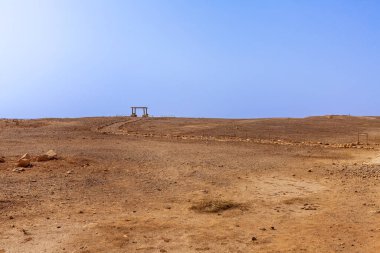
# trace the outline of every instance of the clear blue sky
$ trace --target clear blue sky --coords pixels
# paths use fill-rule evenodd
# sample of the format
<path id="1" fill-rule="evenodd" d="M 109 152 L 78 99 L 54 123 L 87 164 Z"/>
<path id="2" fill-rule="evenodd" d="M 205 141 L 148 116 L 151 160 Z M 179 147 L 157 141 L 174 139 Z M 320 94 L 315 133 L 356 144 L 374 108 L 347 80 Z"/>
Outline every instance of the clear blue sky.
<path id="1" fill-rule="evenodd" d="M 116 0 L 0 0 L 0 117 L 22 118 L 100 116 L 129 114 L 131 105 L 148 105 L 151 109 L 150 114 L 201 117 L 222 117 L 239 118 L 289 116 L 294 117 L 331 114 L 380 115 L 380 1 L 374 0 L 262 0 L 258 1 L 218 0 L 136 0 L 132 1 Z"/>

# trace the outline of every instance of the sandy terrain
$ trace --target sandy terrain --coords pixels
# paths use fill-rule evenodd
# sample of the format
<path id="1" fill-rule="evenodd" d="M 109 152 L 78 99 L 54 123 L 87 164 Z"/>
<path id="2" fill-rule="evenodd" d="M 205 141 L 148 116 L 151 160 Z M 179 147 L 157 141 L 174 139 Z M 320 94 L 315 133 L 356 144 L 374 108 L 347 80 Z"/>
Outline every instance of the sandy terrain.
<path id="1" fill-rule="evenodd" d="M 137 118 L 121 117 L 70 119 L 0 120 L 0 155 L 6 161 L 0 164 L 0 252 L 191 252 L 352 252 L 375 253 L 380 251 L 380 117 L 329 116 L 300 119 L 266 119 L 244 120 L 170 118 Z M 57 151 L 58 159 L 44 162 L 32 162 L 33 166 L 22 171 L 14 171 L 17 160 L 26 153 L 36 156 L 51 149 Z M 357 132 L 369 133 L 369 144 L 357 144 Z"/>

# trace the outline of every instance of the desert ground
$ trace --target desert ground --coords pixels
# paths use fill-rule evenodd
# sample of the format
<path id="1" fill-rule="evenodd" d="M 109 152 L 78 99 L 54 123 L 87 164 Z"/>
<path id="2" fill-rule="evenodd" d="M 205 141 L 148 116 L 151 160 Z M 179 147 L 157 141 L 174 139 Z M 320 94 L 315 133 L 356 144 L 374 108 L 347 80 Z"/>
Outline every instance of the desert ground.
<path id="1" fill-rule="evenodd" d="M 245 119 L 146 118 L 114 117 L 84 118 L 76 119 L 0 120 L 0 190 L 0 253 L 31 252 L 226 252 L 316 252 L 321 253 L 340 252 L 380 253 L 380 117 L 322 116 L 305 118 Z M 31 167 L 17 168 L 18 161 L 26 152 L 31 156 Z M 37 161 L 36 157 L 54 149 L 57 156 L 47 161 Z M 362 134 L 358 144 L 358 133 L 368 133 L 368 141 Z"/>

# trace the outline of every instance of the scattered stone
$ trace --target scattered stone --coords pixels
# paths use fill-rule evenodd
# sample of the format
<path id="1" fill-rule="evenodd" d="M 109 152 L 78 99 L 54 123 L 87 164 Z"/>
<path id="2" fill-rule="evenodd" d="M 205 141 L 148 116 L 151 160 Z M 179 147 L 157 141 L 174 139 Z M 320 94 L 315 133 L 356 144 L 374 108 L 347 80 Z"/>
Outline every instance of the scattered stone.
<path id="1" fill-rule="evenodd" d="M 50 151 L 46 152 L 46 156 L 47 154 L 49 158 L 52 159 L 56 159 L 57 157 L 57 153 L 53 150 L 48 150 Z"/>
<path id="2" fill-rule="evenodd" d="M 25 154 L 18 160 L 17 167 L 24 167 L 22 168 L 30 167 L 31 165 L 31 158 L 30 154 L 27 153 Z"/>
<path id="3" fill-rule="evenodd" d="M 0 157 L 0 163 L 5 163 L 5 161 L 4 157 Z"/>
<path id="4" fill-rule="evenodd" d="M 47 161 L 49 160 L 48 156 L 45 154 L 41 155 L 40 155 L 36 157 L 36 161 L 38 162 L 42 162 Z"/>
<path id="5" fill-rule="evenodd" d="M 30 160 L 26 159 L 22 159 L 18 161 L 17 166 L 18 167 L 24 167 L 22 168 L 30 167 L 31 165 Z"/>
<path id="6" fill-rule="evenodd" d="M 67 174 L 72 174 L 72 171 L 70 170 L 65 173 Z"/>
<path id="7" fill-rule="evenodd" d="M 271 230 L 276 230 L 274 226 L 271 226 Z"/>
<path id="8" fill-rule="evenodd" d="M 254 235 L 252 238 L 252 241 L 257 241 L 257 239 Z"/>
<path id="9" fill-rule="evenodd" d="M 308 172 L 312 172 L 312 169 L 309 169 Z"/>
<path id="10" fill-rule="evenodd" d="M 23 168 L 16 168 L 12 170 L 14 172 L 18 172 L 19 173 L 23 171 L 25 171 L 25 169 Z"/>
<path id="11" fill-rule="evenodd" d="M 57 159 L 57 153 L 53 150 L 49 150 L 49 151 L 42 155 L 37 156 L 36 160 L 39 162 L 47 161 Z"/>
<path id="12" fill-rule="evenodd" d="M 25 159 L 31 160 L 30 159 L 32 158 L 30 154 L 29 153 L 25 153 L 20 159 L 20 160 Z"/>

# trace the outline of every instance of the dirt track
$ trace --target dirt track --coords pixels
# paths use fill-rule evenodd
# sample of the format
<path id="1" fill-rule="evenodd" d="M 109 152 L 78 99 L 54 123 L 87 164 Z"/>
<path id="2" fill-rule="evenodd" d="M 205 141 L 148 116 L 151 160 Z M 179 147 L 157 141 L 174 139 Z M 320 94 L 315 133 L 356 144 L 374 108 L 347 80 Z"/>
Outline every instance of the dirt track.
<path id="1" fill-rule="evenodd" d="M 135 119 L 125 117 L 70 119 L 0 120 L 1 156 L 5 156 L 5 163 L 0 163 L 0 252 L 238 252 L 380 252 L 380 168 L 378 164 L 380 137 L 380 118 L 335 116 L 298 119 L 268 119 L 246 120 L 161 118 Z M 17 159 L 26 152 L 35 156 L 51 149 L 57 151 L 60 159 L 46 162 L 33 162 L 33 167 L 19 173 L 13 171 Z M 369 145 L 357 145 L 357 132 L 369 133 Z"/>

